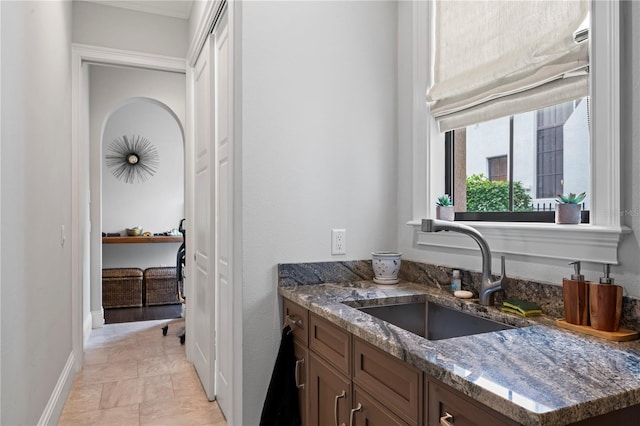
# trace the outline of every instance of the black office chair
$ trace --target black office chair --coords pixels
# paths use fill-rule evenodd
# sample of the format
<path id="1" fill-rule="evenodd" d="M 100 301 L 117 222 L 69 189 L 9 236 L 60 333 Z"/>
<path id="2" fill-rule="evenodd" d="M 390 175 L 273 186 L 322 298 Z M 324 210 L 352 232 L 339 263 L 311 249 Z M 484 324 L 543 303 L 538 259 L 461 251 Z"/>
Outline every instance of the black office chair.
<path id="1" fill-rule="evenodd" d="M 184 293 L 184 284 L 186 257 L 186 232 L 183 225 L 184 225 L 185 218 L 180 220 L 179 229 L 183 237 L 183 241 L 177 252 L 176 259 L 176 280 L 178 299 L 184 306 L 186 299 Z M 181 345 L 184 345 L 186 337 L 184 326 L 178 335 Z M 162 327 L 163 336 L 166 336 L 168 331 L 168 324 Z"/>

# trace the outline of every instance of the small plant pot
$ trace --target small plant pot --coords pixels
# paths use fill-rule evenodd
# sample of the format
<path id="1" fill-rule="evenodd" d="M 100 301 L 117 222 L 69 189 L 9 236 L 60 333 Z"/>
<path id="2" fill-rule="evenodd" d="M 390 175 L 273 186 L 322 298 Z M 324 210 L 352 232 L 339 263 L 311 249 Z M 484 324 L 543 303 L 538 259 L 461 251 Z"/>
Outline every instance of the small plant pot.
<path id="1" fill-rule="evenodd" d="M 372 252 L 372 265 L 374 273 L 374 282 L 380 284 L 395 284 L 399 283 L 398 274 L 401 264 L 401 253 L 384 251 L 377 252 Z"/>
<path id="2" fill-rule="evenodd" d="M 438 219 L 448 221 L 454 221 L 455 217 L 455 215 L 454 206 L 436 206 L 436 219 Z"/>
<path id="3" fill-rule="evenodd" d="M 579 224 L 581 220 L 581 204 L 568 204 L 556 204 L 555 209 L 555 224 Z"/>

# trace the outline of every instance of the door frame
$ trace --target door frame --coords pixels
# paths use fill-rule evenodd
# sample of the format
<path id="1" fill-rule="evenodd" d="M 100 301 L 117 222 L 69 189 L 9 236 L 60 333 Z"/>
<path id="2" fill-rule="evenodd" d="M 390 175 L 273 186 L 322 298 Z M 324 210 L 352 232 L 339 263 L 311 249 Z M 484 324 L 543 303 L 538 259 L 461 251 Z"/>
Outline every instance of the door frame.
<path id="1" fill-rule="evenodd" d="M 86 64 L 113 65 L 183 73 L 187 77 L 187 68 L 185 59 L 81 44 L 72 44 L 72 104 L 71 179 L 71 227 L 72 331 L 72 347 L 76 362 L 74 371 L 79 372 L 83 363 L 84 344 L 88 338 L 92 322 L 91 318 L 83 318 L 83 294 L 90 289 L 90 282 L 83 282 L 83 270 L 85 263 L 91 260 L 84 258 L 83 243 L 84 232 L 90 232 L 90 241 L 95 241 L 99 238 L 98 227 L 94 225 L 89 229 L 83 229 L 84 223 L 89 223 L 88 210 L 82 205 L 83 201 L 90 202 L 88 195 L 89 188 L 88 165 L 82 163 L 82 159 L 87 157 L 90 142 L 83 137 L 88 124 L 84 118 L 87 110 L 88 87 L 83 68 Z M 190 125 L 185 125 L 184 133 L 185 143 L 185 177 L 191 173 L 192 165 L 188 157 L 192 144 L 192 135 Z M 188 221 L 192 213 L 192 194 L 185 190 L 185 215 Z"/>

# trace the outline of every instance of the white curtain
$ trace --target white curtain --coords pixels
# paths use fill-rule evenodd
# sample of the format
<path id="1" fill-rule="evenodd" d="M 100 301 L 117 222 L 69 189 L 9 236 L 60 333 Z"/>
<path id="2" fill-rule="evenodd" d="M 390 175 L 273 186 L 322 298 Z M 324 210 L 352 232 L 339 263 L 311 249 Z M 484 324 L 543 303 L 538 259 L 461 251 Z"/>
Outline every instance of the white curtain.
<path id="1" fill-rule="evenodd" d="M 514 0 L 510 1 L 478 0 L 469 1 L 439 0 L 435 5 L 433 48 L 431 83 L 426 96 L 432 115 L 437 119 L 441 132 L 521 112 L 529 111 L 575 99 L 588 95 L 588 41 L 576 42 L 575 33 L 589 25 L 589 0 Z"/>

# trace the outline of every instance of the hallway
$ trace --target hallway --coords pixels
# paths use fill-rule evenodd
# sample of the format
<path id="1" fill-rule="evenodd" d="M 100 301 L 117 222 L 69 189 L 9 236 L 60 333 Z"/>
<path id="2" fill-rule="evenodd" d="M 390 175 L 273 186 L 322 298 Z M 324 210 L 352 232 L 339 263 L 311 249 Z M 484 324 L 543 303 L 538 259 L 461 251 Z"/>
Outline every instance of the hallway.
<path id="1" fill-rule="evenodd" d="M 85 352 L 84 367 L 75 379 L 58 425 L 197 425 L 226 426 L 226 422 L 216 402 L 208 402 L 192 364 L 186 360 L 185 351 L 177 336 L 184 323 L 178 322 L 174 324 L 169 320 L 106 324 L 102 329 L 93 329 Z M 170 324 L 167 336 L 163 336 L 161 328 L 166 323 Z"/>

